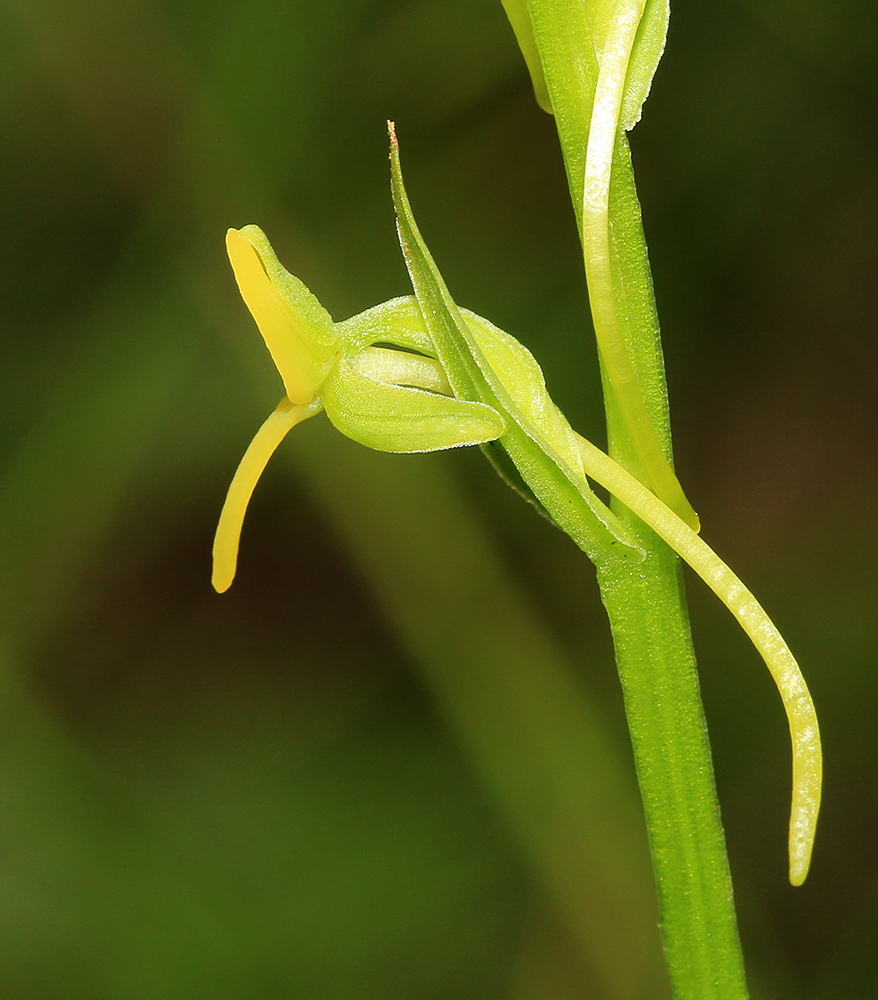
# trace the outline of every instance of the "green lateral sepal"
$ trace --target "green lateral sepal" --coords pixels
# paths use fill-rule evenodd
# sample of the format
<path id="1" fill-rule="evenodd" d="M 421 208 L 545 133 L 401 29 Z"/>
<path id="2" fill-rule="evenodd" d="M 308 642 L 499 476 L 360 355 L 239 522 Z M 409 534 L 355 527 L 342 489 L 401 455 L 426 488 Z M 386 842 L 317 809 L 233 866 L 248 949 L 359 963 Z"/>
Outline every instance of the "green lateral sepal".
<path id="1" fill-rule="evenodd" d="M 418 387 L 429 375 L 427 359 L 397 351 L 367 348 L 364 352 L 341 359 L 334 377 L 326 383 L 320 397 L 328 417 L 336 428 L 352 439 L 375 450 L 400 453 L 426 452 L 479 444 L 496 439 L 505 432 L 506 422 L 495 409 L 481 403 L 462 400 Z M 385 372 L 396 381 L 383 381 L 375 377 L 375 372 Z"/>

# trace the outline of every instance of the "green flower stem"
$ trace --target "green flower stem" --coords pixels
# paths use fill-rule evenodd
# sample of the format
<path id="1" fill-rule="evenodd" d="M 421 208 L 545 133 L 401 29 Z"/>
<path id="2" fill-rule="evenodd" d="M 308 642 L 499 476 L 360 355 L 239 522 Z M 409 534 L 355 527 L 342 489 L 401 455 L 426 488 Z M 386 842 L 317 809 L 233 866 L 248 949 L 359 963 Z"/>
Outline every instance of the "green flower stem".
<path id="1" fill-rule="evenodd" d="M 611 557 L 599 566 L 598 577 L 610 621 L 652 851 L 662 917 L 662 934 L 675 996 L 681 1000 L 736 1000 L 747 996 L 722 827 L 678 561 L 666 544 L 636 523 L 638 519 L 619 504 L 615 510 L 638 533 L 647 556 L 644 563 L 636 567 Z M 645 243 L 624 131 L 614 134 L 607 220 L 612 286 L 621 337 L 656 433 L 670 455 L 670 433 L 664 372 Z M 589 249 L 582 226 L 587 153 L 597 79 L 593 29 L 585 5 L 556 0 L 530 0 L 529 7 L 565 160 L 574 205 L 587 256 Z M 614 388 L 603 368 L 610 454 L 640 479 L 645 471 Z"/>
<path id="2" fill-rule="evenodd" d="M 644 540 L 649 552 L 641 573 L 627 574 L 623 567 L 607 563 L 598 569 L 598 578 L 611 626 L 651 848 L 658 893 L 663 943 L 674 996 L 680 1000 L 738 1000 L 748 997 L 736 924 L 731 884 L 713 776 L 710 748 L 704 721 L 683 592 L 676 557 L 662 542 Z"/>
<path id="3" fill-rule="evenodd" d="M 730 1000 L 747 996 L 724 838 L 678 560 L 665 543 L 656 537 L 640 537 L 647 555 L 644 564 L 632 573 L 620 560 L 612 559 L 599 567 L 598 580 L 610 622 L 652 852 L 662 918 L 662 934 L 675 996 L 683 1000 Z M 616 511 L 624 521 L 626 514 L 620 506 Z"/>

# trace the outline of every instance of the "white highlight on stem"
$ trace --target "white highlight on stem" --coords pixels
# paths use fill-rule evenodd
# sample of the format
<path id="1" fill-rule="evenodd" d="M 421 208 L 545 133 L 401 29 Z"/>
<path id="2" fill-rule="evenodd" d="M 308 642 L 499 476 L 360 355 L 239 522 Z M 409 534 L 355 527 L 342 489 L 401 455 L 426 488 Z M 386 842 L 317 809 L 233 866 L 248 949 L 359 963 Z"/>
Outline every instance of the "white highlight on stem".
<path id="1" fill-rule="evenodd" d="M 790 882 L 797 887 L 803 883 L 809 868 L 821 798 L 822 778 L 822 750 L 816 712 L 808 689 L 797 663 L 783 638 L 749 590 L 703 540 L 664 503 L 606 454 L 578 435 L 583 464 L 588 475 L 607 489 L 647 524 L 701 577 L 733 614 L 763 658 L 779 690 L 788 719 L 792 743 L 792 801 L 789 835 Z"/>
<path id="2" fill-rule="evenodd" d="M 698 516 L 689 504 L 659 440 L 643 399 L 624 339 L 614 291 L 611 264 L 609 202 L 613 155 L 619 124 L 627 74 L 637 31 L 647 0 L 623 0 L 617 4 L 616 17 L 608 32 L 603 50 L 598 55 L 600 65 L 589 131 L 584 182 L 582 219 L 584 260 L 594 326 L 602 361 L 635 449 L 651 488 L 695 530 L 699 530 Z"/>
<path id="3" fill-rule="evenodd" d="M 321 404 L 316 400 L 303 404 L 293 404 L 286 396 L 262 425 L 246 450 L 231 482 L 217 526 L 213 548 L 212 586 L 220 594 L 230 587 L 235 575 L 240 539 L 245 513 L 256 485 L 272 455 L 288 432 L 298 423 L 321 411 Z"/>

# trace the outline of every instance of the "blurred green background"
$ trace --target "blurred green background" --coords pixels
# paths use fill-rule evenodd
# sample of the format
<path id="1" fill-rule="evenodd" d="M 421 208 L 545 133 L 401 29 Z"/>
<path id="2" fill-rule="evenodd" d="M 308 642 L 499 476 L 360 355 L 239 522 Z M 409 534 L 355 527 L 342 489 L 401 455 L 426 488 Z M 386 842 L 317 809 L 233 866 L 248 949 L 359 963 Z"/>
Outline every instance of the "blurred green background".
<path id="1" fill-rule="evenodd" d="M 493 477 L 477 450 L 413 457 L 370 454 L 314 419 L 290 435 L 259 487 L 246 526 L 238 580 L 222 598 L 209 589 L 209 545 L 225 490 L 242 451 L 282 392 L 224 258 L 224 229 L 255 222 L 338 320 L 409 289 L 392 222 L 384 121 L 396 119 L 414 212 L 456 298 L 527 342 L 543 365 L 553 395 L 577 427 L 600 442 L 602 418 L 580 258 L 551 118 L 538 111 L 499 0 L 217 0 L 4 0 L 0 4 L 3 358 L 0 506 L 0 995 L 6 1000 L 232 1000 L 643 1000 L 666 997 L 646 847 L 607 629 L 588 560 Z M 811 874 L 802 890 L 785 881 L 790 748 L 779 700 L 763 666 L 723 608 L 693 580 L 691 610 L 753 997 L 826 1000 L 874 996 L 878 979 L 878 748 L 876 744 L 876 234 L 878 227 L 877 9 L 851 0 L 749 0 L 727 5 L 677 0 L 665 58 L 632 143 L 665 338 L 679 471 L 711 542 L 757 593 L 799 656 L 822 716 L 827 790 Z"/>

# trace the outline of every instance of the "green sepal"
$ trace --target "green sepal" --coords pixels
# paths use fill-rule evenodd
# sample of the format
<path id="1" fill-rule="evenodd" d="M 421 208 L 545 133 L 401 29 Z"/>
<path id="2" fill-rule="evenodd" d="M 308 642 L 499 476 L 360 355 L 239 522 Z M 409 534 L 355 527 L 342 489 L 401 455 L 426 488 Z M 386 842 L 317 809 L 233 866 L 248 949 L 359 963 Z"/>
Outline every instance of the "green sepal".
<path id="1" fill-rule="evenodd" d="M 411 295 L 393 299 L 371 308 L 341 323 L 337 327 L 345 343 L 350 347 L 369 348 L 373 344 L 386 343 L 415 352 L 428 358 L 436 358 L 436 350 L 415 296 Z M 542 516 L 552 519 L 524 480 L 504 449 L 495 439 L 480 442 L 482 449 L 502 479 L 525 500 L 533 505 Z M 464 311 L 473 321 L 491 326 L 488 321 Z M 440 390 L 450 395 L 452 391 L 449 384 Z M 361 353 L 359 363 L 361 367 L 364 359 Z"/>
<path id="2" fill-rule="evenodd" d="M 499 437 L 506 431 L 506 422 L 496 410 L 482 403 L 463 400 L 418 388 L 376 380 L 363 373 L 360 365 L 361 353 L 342 355 L 332 379 L 327 380 L 320 397 L 328 417 L 336 428 L 350 438 L 375 450 L 399 453 L 428 452 L 485 443 Z"/>
<path id="3" fill-rule="evenodd" d="M 339 336 L 349 350 L 366 348 L 375 344 L 386 343 L 435 358 L 436 354 L 430 334 L 425 324 L 416 299 L 412 294 L 386 301 L 337 324 L 336 329 Z"/>

